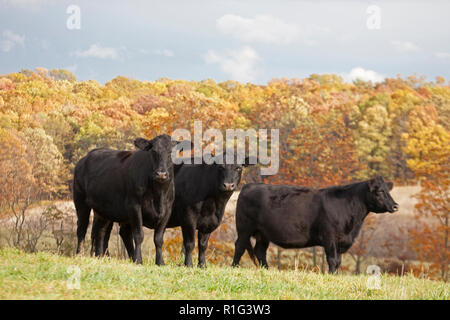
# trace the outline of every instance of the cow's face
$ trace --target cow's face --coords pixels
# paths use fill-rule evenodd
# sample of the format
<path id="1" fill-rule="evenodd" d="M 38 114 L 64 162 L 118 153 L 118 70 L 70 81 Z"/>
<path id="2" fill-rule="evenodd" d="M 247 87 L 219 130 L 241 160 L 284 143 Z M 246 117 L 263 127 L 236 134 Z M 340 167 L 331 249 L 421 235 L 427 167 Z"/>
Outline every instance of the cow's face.
<path id="1" fill-rule="evenodd" d="M 381 213 L 388 212 L 392 213 L 398 210 L 399 206 L 392 198 L 389 192 L 393 187 L 393 183 L 384 181 L 383 177 L 379 176 L 368 181 L 369 193 L 369 207 L 370 211 L 377 213 Z"/>
<path id="2" fill-rule="evenodd" d="M 249 161 L 248 156 L 243 164 L 216 164 L 218 171 L 218 186 L 220 191 L 232 192 L 236 190 L 240 182 L 243 168 L 249 165 Z M 224 154 L 224 159 L 226 157 Z"/>
<path id="3" fill-rule="evenodd" d="M 164 182 L 170 180 L 173 176 L 173 165 L 171 157 L 172 148 L 174 143 L 168 135 L 165 134 L 158 136 L 151 140 L 147 140 L 142 138 L 135 139 L 135 146 L 141 150 L 145 151 L 149 153 L 151 157 L 153 166 L 153 180 L 160 182 Z"/>
<path id="4" fill-rule="evenodd" d="M 238 186 L 240 182 L 243 166 L 235 164 L 217 164 L 218 176 L 218 184 L 219 190 L 224 191 L 235 191 Z"/>

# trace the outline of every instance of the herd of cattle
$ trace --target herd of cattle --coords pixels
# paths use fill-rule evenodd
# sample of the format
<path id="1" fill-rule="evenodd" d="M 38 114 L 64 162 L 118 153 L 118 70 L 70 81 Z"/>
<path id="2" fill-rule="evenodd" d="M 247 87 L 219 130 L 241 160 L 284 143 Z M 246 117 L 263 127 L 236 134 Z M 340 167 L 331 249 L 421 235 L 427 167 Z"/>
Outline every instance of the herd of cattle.
<path id="1" fill-rule="evenodd" d="M 77 225 L 78 253 L 87 231 L 91 209 L 94 213 L 92 232 L 92 247 L 97 257 L 106 253 L 113 222 L 119 223 L 121 237 L 129 255 L 135 262 L 142 263 L 141 245 L 144 237 L 143 227 L 154 229 L 154 242 L 156 250 L 156 265 L 164 265 L 162 249 L 165 229 L 181 226 L 186 266 L 192 266 L 192 254 L 195 244 L 195 231 L 198 230 L 198 265 L 203 268 L 206 264 L 205 255 L 210 234 L 220 225 L 227 202 L 239 185 L 243 168 L 249 165 L 248 157 L 242 164 L 205 164 L 173 164 L 171 156 L 173 147 L 178 143 L 165 134 L 150 140 L 139 138 L 134 141 L 137 151 L 120 151 L 103 148 L 94 149 L 78 162 L 75 168 L 73 184 L 73 197 L 78 219 Z M 252 183 L 244 185 L 238 197 L 236 212 L 236 228 L 238 237 L 235 243 L 233 266 L 237 266 L 246 249 L 254 262 L 256 257 L 261 266 L 267 267 L 266 252 L 270 242 L 284 248 L 303 248 L 313 246 L 324 246 L 330 273 L 335 272 L 340 265 L 341 255 L 349 249 L 357 236 L 365 218 L 369 212 L 381 213 L 398 211 L 398 206 L 389 193 L 394 185 L 379 176 L 370 180 L 341 186 L 335 186 L 317 190 L 304 187 Z M 251 243 L 251 237 L 256 239 L 255 247 Z"/>

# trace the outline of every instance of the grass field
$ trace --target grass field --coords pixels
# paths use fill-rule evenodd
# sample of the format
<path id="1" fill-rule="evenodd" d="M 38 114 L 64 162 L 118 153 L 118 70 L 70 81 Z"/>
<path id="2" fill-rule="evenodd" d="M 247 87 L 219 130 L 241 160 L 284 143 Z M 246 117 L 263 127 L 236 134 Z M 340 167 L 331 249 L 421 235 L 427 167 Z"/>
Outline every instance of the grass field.
<path id="1" fill-rule="evenodd" d="M 190 268 L 169 264 L 161 268 L 148 261 L 140 266 L 127 261 L 108 258 L 99 259 L 82 256 L 71 258 L 43 252 L 28 254 L 16 249 L 2 248 L 0 252 L 0 299 L 185 299 L 443 299 L 448 300 L 450 285 L 446 283 L 416 278 L 412 276 L 398 277 L 383 275 L 379 277 L 379 289 L 368 289 L 367 283 L 370 276 L 366 275 L 356 276 L 320 274 L 302 271 L 285 271 L 244 268 L 218 267 L 211 265 L 206 269 Z M 69 287 L 77 285 L 77 268 L 79 268 L 79 289 Z"/>

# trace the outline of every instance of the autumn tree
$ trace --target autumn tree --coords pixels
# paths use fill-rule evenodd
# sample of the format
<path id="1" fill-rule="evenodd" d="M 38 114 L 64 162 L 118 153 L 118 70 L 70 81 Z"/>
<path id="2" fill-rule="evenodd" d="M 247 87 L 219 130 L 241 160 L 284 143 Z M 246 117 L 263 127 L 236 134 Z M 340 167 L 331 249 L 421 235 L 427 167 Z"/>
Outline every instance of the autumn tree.
<path id="1" fill-rule="evenodd" d="M 0 129 L 0 143 L 1 147 L 0 166 L 1 173 L 0 192 L 0 206 L 12 215 L 13 245 L 18 246 L 26 245 L 26 249 L 35 250 L 37 242 L 46 226 L 45 220 L 30 216 L 27 212 L 31 205 L 45 198 L 51 199 L 63 190 L 62 179 L 64 175 L 63 158 L 49 136 L 41 129 L 26 128 L 22 133 L 12 130 Z M 42 232 L 33 232 L 40 229 Z"/>
<path id="2" fill-rule="evenodd" d="M 65 170 L 63 158 L 57 147 L 55 146 L 51 137 L 47 135 L 43 129 L 39 128 L 28 128 L 23 131 L 24 139 L 26 143 L 27 151 L 25 158 L 32 168 L 32 174 L 35 182 L 39 187 L 39 198 L 46 198 L 51 199 L 65 190 L 66 186 L 63 185 L 65 179 L 69 179 L 68 174 Z"/>
<path id="3" fill-rule="evenodd" d="M 390 146 L 389 142 L 391 137 L 391 123 L 386 108 L 377 104 L 366 109 L 361 119 L 358 124 L 358 128 L 355 132 L 355 145 L 359 155 L 360 161 L 367 165 L 367 170 L 359 177 L 366 179 L 376 175 L 382 175 L 390 178 L 389 168 L 387 164 L 387 158 L 390 151 Z"/>
<path id="4" fill-rule="evenodd" d="M 431 263 L 431 270 L 439 273 L 443 281 L 448 281 L 450 251 L 449 240 L 450 226 L 449 222 L 450 210 L 449 206 L 450 200 L 449 188 L 450 184 L 450 132 L 436 122 L 436 112 L 431 106 L 426 108 L 417 108 L 411 116 L 409 132 L 406 137 L 408 142 L 404 151 L 409 155 L 408 164 L 418 177 L 421 187 L 421 191 L 417 196 L 419 201 L 416 205 L 416 218 L 419 224 L 417 228 L 411 230 L 411 244 L 418 257 L 422 261 Z"/>
<path id="5" fill-rule="evenodd" d="M 25 220 L 26 218 L 25 212 L 36 199 L 38 190 L 32 171 L 32 166 L 27 162 L 26 157 L 27 150 L 25 141 L 21 135 L 14 131 L 0 129 L 0 207 L 7 212 L 12 214 L 12 244 L 19 247 L 23 241 Z"/>
<path id="6" fill-rule="evenodd" d="M 132 144 L 135 137 L 128 137 L 124 131 L 119 128 L 112 126 L 106 117 L 96 112 L 89 115 L 83 123 L 74 137 L 74 154 L 72 164 L 72 166 L 92 149 L 102 147 L 107 147 L 121 150 L 132 149 L 134 148 Z"/>

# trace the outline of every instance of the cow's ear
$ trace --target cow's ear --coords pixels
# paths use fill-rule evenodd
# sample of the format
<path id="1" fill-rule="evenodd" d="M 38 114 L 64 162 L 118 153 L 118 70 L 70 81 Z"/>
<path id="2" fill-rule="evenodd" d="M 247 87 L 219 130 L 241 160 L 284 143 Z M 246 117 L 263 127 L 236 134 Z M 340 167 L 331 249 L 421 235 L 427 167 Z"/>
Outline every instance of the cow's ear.
<path id="1" fill-rule="evenodd" d="M 386 184 L 389 190 L 392 190 L 393 188 L 393 182 L 389 181 L 387 181 Z"/>
<path id="2" fill-rule="evenodd" d="M 152 142 L 143 138 L 137 138 L 134 140 L 134 144 L 138 149 L 143 150 L 149 150 L 152 146 Z"/>
<path id="3" fill-rule="evenodd" d="M 369 191 L 372 192 L 376 191 L 379 187 L 379 182 L 378 184 L 377 178 L 373 178 L 368 181 L 368 183 Z"/>

